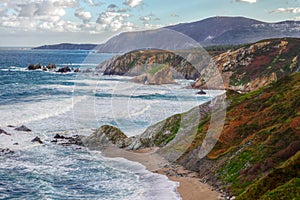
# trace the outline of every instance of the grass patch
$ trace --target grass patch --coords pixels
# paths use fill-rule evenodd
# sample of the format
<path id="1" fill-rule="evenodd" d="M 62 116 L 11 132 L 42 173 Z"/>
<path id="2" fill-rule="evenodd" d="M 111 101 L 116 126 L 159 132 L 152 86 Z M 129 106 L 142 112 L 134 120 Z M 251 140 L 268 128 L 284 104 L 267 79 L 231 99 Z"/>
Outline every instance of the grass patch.
<path id="1" fill-rule="evenodd" d="M 157 72 L 165 68 L 167 65 L 161 65 L 156 67 L 155 67 L 149 70 L 148 73 L 152 75 L 156 74 Z"/>

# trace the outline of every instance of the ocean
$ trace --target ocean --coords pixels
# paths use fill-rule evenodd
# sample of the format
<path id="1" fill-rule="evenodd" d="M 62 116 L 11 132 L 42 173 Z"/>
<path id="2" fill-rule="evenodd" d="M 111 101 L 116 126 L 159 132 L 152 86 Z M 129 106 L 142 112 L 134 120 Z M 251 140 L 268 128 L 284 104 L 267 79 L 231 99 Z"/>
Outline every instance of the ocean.
<path id="1" fill-rule="evenodd" d="M 100 152 L 90 151 L 84 148 L 79 149 L 73 146 L 68 147 L 52 144 L 51 140 L 56 133 L 70 135 L 89 135 L 101 125 L 108 124 L 116 126 L 129 136 L 140 134 L 148 127 L 174 114 L 183 112 L 209 100 L 220 93 L 219 91 L 210 91 L 204 96 L 195 96 L 196 90 L 185 89 L 192 81 L 178 80 L 178 84 L 154 86 L 137 84 L 130 81 L 130 77 L 112 76 L 104 76 L 93 70 L 99 63 L 113 56 L 112 54 L 102 54 L 92 51 L 71 51 L 0 49 L 0 128 L 5 130 L 13 132 L 9 125 L 16 126 L 25 125 L 31 129 L 34 135 L 38 136 L 44 141 L 44 145 L 14 146 L 15 154 L 0 156 L 0 199 L 158 199 L 181 199 L 176 191 L 177 183 L 170 181 L 164 176 L 149 172 L 140 164 L 120 158 L 107 158 L 102 156 Z M 53 62 L 59 67 L 68 66 L 82 70 L 92 69 L 88 72 L 59 74 L 54 72 L 32 71 L 25 70 L 30 63 L 46 65 Z M 0 141 L 0 145 L 6 142 Z"/>

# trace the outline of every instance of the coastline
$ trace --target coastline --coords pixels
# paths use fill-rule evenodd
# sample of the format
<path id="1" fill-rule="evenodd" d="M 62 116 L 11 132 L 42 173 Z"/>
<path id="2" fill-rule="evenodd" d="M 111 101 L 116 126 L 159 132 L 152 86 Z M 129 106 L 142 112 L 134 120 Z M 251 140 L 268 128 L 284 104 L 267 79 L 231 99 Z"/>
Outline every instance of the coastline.
<path id="1" fill-rule="evenodd" d="M 177 190 L 183 200 L 199 200 L 203 199 L 208 200 L 215 200 L 219 198 L 222 194 L 215 191 L 207 184 L 202 183 L 197 173 L 184 169 L 181 165 L 171 164 L 155 153 L 158 148 L 151 148 L 143 149 L 135 151 L 131 151 L 110 146 L 100 151 L 104 156 L 113 158 L 117 158 L 121 157 L 131 161 L 137 162 L 145 166 L 147 170 L 156 173 L 167 176 L 169 180 L 179 183 Z"/>

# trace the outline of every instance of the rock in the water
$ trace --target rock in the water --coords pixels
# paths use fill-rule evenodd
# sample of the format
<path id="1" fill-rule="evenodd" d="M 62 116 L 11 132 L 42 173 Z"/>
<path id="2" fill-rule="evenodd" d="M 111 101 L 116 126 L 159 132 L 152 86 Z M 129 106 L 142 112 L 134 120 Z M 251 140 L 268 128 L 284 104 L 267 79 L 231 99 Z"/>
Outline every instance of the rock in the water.
<path id="1" fill-rule="evenodd" d="M 56 72 L 60 73 L 64 73 L 71 72 L 72 71 L 70 67 L 68 66 L 64 66 L 66 67 L 61 68 Z"/>
<path id="2" fill-rule="evenodd" d="M 5 149 L 1 149 L 0 147 L 0 156 L 3 155 L 9 154 L 13 154 L 15 152 L 7 148 Z"/>
<path id="3" fill-rule="evenodd" d="M 65 139 L 65 136 L 64 136 L 57 134 L 53 137 L 56 139 Z"/>
<path id="4" fill-rule="evenodd" d="M 111 145 L 114 145 L 120 148 L 124 148 L 130 144 L 130 140 L 124 133 L 114 126 L 104 125 L 105 126 L 101 126 L 98 130 L 88 137 L 82 139 L 82 141 L 84 145 L 93 149 L 104 147 Z"/>
<path id="5" fill-rule="evenodd" d="M 4 130 L 0 129 L 0 135 L 3 134 L 8 135 L 12 135 L 8 133 Z"/>
<path id="6" fill-rule="evenodd" d="M 56 65 L 51 63 L 50 63 L 45 67 L 49 70 L 51 70 L 56 69 Z"/>
<path id="7" fill-rule="evenodd" d="M 37 136 L 38 137 L 36 137 L 30 142 L 37 142 L 41 144 L 43 143 L 41 139 Z"/>
<path id="8" fill-rule="evenodd" d="M 201 89 L 200 91 L 195 94 L 204 95 L 207 93 L 205 91 Z"/>
<path id="9" fill-rule="evenodd" d="M 81 69 L 77 68 L 73 71 L 77 73 L 81 71 L 79 70 Z"/>
<path id="10" fill-rule="evenodd" d="M 31 63 L 28 67 L 28 70 L 35 70 L 43 68 L 42 67 L 40 63 L 36 65 L 32 64 Z"/>
<path id="11" fill-rule="evenodd" d="M 18 131 L 24 131 L 29 132 L 32 130 L 27 127 L 23 125 L 21 126 L 14 129 Z"/>

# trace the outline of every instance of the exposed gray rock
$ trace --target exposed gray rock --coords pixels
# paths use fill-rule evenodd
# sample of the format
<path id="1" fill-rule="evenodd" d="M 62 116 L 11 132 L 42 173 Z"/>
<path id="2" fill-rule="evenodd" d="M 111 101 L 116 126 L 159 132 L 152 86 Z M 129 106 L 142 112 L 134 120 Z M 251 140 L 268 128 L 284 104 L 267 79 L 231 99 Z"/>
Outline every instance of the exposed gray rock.
<path id="1" fill-rule="evenodd" d="M 0 135 L 3 134 L 8 135 L 12 135 L 10 134 L 5 131 L 6 130 L 0 129 Z"/>
<path id="2" fill-rule="evenodd" d="M 131 139 L 127 137 L 124 133 L 117 128 L 113 126 L 107 125 L 103 125 L 105 126 L 102 126 L 95 132 L 91 135 L 87 137 L 82 138 L 83 145 L 92 149 L 97 149 L 102 147 L 106 147 L 110 145 L 114 145 L 120 148 L 123 148 L 127 146 L 131 143 Z"/>
<path id="3" fill-rule="evenodd" d="M 21 126 L 14 129 L 18 131 L 24 131 L 29 132 L 32 130 L 27 127 L 23 125 Z"/>
<path id="4" fill-rule="evenodd" d="M 44 143 L 42 141 L 38 136 L 34 138 L 31 142 L 36 142 L 42 144 Z"/>

